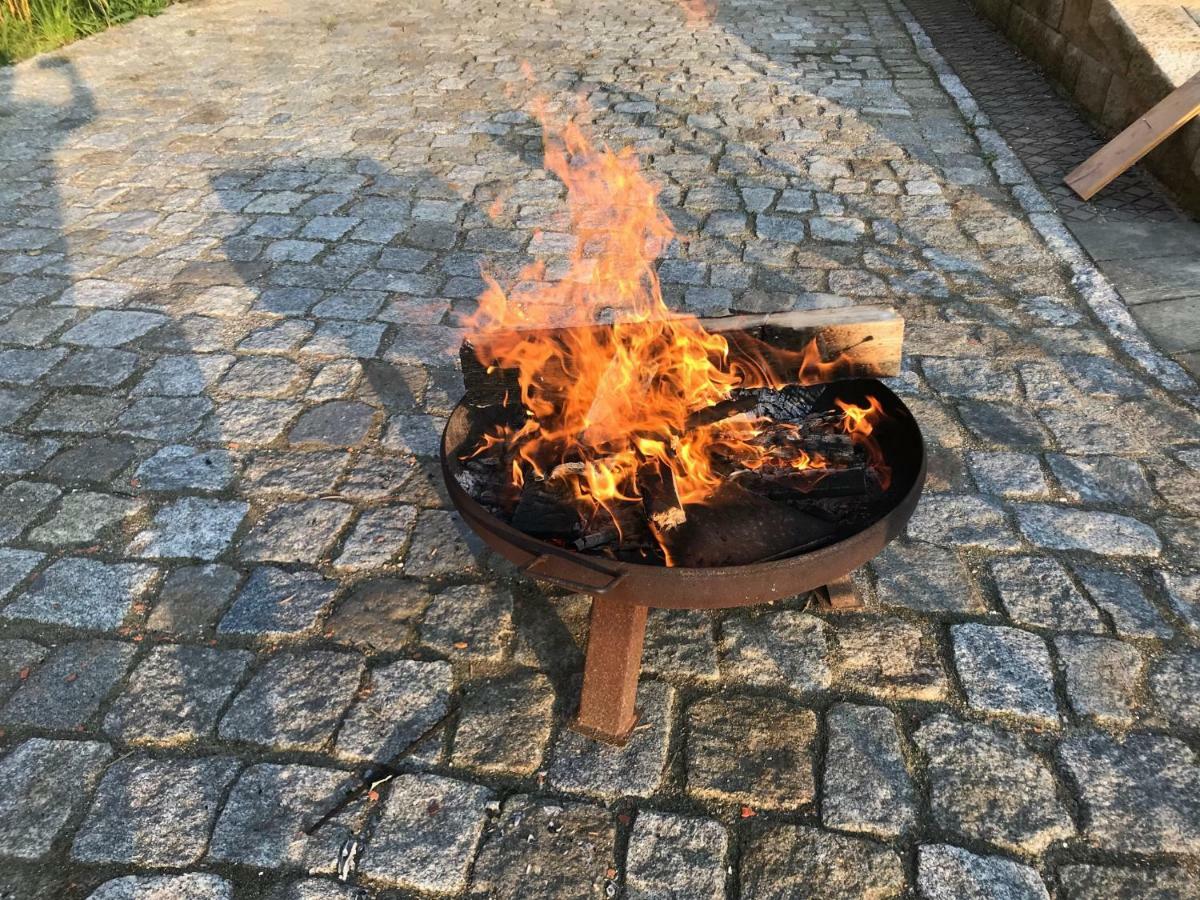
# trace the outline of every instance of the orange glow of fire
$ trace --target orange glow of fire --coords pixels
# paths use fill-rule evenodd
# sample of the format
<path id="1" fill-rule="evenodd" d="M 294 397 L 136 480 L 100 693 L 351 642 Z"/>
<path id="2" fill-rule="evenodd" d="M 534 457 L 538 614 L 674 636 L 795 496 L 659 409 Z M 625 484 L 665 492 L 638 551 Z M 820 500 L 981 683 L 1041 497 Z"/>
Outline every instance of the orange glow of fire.
<path id="1" fill-rule="evenodd" d="M 728 362 L 729 343 L 720 333 L 708 333 L 696 317 L 673 312 L 664 302 L 655 264 L 675 235 L 673 227 L 656 202 L 657 190 L 643 172 L 632 149 L 594 148 L 574 121 L 555 127 L 540 104 L 534 108 L 542 122 L 545 166 L 566 185 L 572 233 L 576 239 L 565 278 L 545 282 L 546 265 L 537 262 L 518 275 L 517 287 L 507 290 L 487 273 L 477 311 L 465 321 L 468 339 L 484 367 L 516 370 L 526 419 L 520 427 L 492 430 L 473 454 L 497 453 L 510 464 L 515 487 L 524 482 L 523 466 L 539 480 L 561 463 L 579 463 L 566 474 L 577 500 L 605 508 L 642 498 L 639 473 L 669 470 L 682 505 L 704 503 L 724 480 L 713 465 L 719 456 L 751 469 L 770 463 L 767 449 L 751 443 L 761 429 L 752 416 L 732 416 L 709 426 L 689 424 L 689 415 L 729 398 L 735 387 L 826 381 L 838 362 L 824 363 L 814 341 L 801 353 L 780 354 L 764 347 L 762 365 L 736 366 Z M 845 424 L 853 439 L 869 436 L 874 405 Z M 802 454 L 786 463 L 796 469 L 825 466 L 819 457 Z M 794 372 L 794 378 L 776 378 L 772 372 Z"/>

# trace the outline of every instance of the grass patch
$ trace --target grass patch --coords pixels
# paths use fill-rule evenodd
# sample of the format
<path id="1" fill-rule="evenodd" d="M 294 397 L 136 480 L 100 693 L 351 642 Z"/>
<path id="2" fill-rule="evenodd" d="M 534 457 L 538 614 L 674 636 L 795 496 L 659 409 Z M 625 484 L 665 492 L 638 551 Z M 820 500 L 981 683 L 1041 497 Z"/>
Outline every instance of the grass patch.
<path id="1" fill-rule="evenodd" d="M 172 0 L 0 0 L 0 65 L 9 64 L 59 47 L 72 41 L 143 15 L 157 14 L 169 4 Z"/>

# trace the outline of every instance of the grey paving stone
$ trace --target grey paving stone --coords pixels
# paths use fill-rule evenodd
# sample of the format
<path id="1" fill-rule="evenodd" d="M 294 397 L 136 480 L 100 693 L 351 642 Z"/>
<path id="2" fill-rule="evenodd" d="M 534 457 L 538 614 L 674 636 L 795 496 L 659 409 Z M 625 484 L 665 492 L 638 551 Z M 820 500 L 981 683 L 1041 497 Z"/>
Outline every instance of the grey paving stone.
<path id="1" fill-rule="evenodd" d="M 31 407 L 40 399 L 41 393 L 33 388 L 17 387 L 0 389 L 0 427 L 9 426 L 15 422 Z"/>
<path id="2" fill-rule="evenodd" d="M 917 883 L 922 897 L 928 900 L 1051 900 L 1045 885 L 1035 869 L 1000 856 L 981 856 L 947 844 L 926 844 L 919 847 Z"/>
<path id="3" fill-rule="evenodd" d="M 53 516 L 42 524 L 29 532 L 28 540 L 32 542 L 60 546 L 95 542 L 109 529 L 126 519 L 139 513 L 145 507 L 138 501 L 109 494 L 81 491 L 65 495 Z"/>
<path id="4" fill-rule="evenodd" d="M 103 722 L 105 732 L 123 743 L 162 746 L 176 746 L 211 737 L 215 731 L 218 717 L 254 657 L 250 651 L 178 645 L 154 647 L 134 670 L 126 688 L 113 703 Z"/>
<path id="5" fill-rule="evenodd" d="M 437 578 L 447 576 L 467 576 L 479 574 L 481 559 L 484 553 L 482 542 L 465 531 L 467 527 L 458 515 L 443 510 L 427 509 L 420 512 L 411 540 L 405 563 L 405 572 L 414 577 Z"/>
<path id="6" fill-rule="evenodd" d="M 44 477 L 66 482 L 109 482 L 119 474 L 137 455 L 132 443 L 128 441 L 101 437 L 86 439 L 77 445 L 61 452 L 40 470 Z"/>
<path id="7" fill-rule="evenodd" d="M 1141 652 L 1133 645 L 1098 637 L 1065 635 L 1055 638 L 1055 645 L 1066 674 L 1066 691 L 1071 708 L 1080 716 L 1091 716 L 1117 724 L 1132 725 L 1138 705 L 1137 694 L 1145 676 L 1146 664 Z"/>
<path id="8" fill-rule="evenodd" d="M 204 564 L 173 569 L 165 579 L 146 623 L 147 629 L 192 638 L 209 634 L 212 630 L 232 597 L 239 579 L 238 573 L 227 566 L 219 564 Z"/>
<path id="9" fill-rule="evenodd" d="M 406 415 L 398 414 L 391 417 L 382 441 L 382 447 L 387 451 L 430 457 L 435 457 L 439 451 L 441 436 L 445 423 L 440 417 L 429 415 Z"/>
<path id="10" fill-rule="evenodd" d="M 237 634 L 269 638 L 297 637 L 311 632 L 333 597 L 334 583 L 311 571 L 289 572 L 273 567 L 259 567 L 251 573 L 228 612 L 222 617 L 217 630 L 219 634 Z"/>
<path id="11" fill-rule="evenodd" d="M 484 828 L 486 806 L 494 795 L 485 787 L 434 775 L 405 774 L 394 780 L 380 820 L 373 833 L 361 866 L 364 877 L 372 881 L 403 889 L 439 893 L 459 892 L 466 887 L 470 866 Z"/>
<path id="12" fill-rule="evenodd" d="M 950 397 L 986 401 L 1011 401 L 1016 399 L 1017 391 L 1016 375 L 1011 371 L 988 361 L 979 359 L 926 358 L 922 360 L 922 372 L 935 390 Z"/>
<path id="13" fill-rule="evenodd" d="M 61 645 L 25 680 L 0 711 L 0 722 L 10 726 L 62 730 L 77 729 L 85 726 L 97 712 L 102 702 L 128 670 L 136 651 L 135 645 L 101 640 L 86 640 Z"/>
<path id="14" fill-rule="evenodd" d="M 814 712 L 776 698 L 717 695 L 694 702 L 686 714 L 686 761 L 688 794 L 699 799 L 747 805 L 757 810 L 792 809 L 815 801 L 814 752 L 817 724 Z"/>
<path id="15" fill-rule="evenodd" d="M 236 473 L 234 456 L 225 449 L 204 449 L 182 445 L 170 445 L 162 448 L 138 467 L 135 475 L 139 488 L 152 491 L 176 491 L 185 490 L 220 491 L 229 486 Z"/>
<path id="16" fill-rule="evenodd" d="M 93 741 L 52 740 L 36 737 L 25 740 L 0 760 L 0 856 L 12 859 L 34 860 L 45 857 L 71 817 L 83 807 L 113 752 L 107 744 Z"/>
<path id="17" fill-rule="evenodd" d="M 971 707 L 987 713 L 1014 715 L 1053 727 L 1059 721 L 1050 656 L 1041 637 L 1019 629 L 987 626 L 971 623 L 952 626 L 955 664 Z"/>
<path id="18" fill-rule="evenodd" d="M 965 547 L 995 550 L 1014 550 L 1020 546 L 1001 506 L 992 499 L 975 495 L 925 494 L 908 526 L 908 536 L 914 540 L 950 547 Z"/>
<path id="19" fill-rule="evenodd" d="M 163 442 L 174 442 L 181 441 L 196 433 L 205 417 L 213 408 L 211 400 L 204 396 L 175 398 L 161 397 L 145 397 L 135 400 L 118 418 L 113 430 L 117 433 Z M 222 413 L 222 424 L 227 421 Z"/>
<path id="20" fill-rule="evenodd" d="M 859 692 L 883 699 L 936 700 L 945 699 L 949 689 L 948 681 L 933 634 L 929 628 L 899 619 L 870 620 L 846 618 L 837 622 L 832 659 L 835 683 L 840 689 Z"/>
<path id="21" fill-rule="evenodd" d="M 393 505 L 365 510 L 359 517 L 334 563 L 336 568 L 353 571 L 374 569 L 396 562 L 401 555 L 415 524 L 417 516 L 417 507 L 406 505 Z"/>
<path id="22" fill-rule="evenodd" d="M 89 895 L 88 900 L 234 900 L 233 884 L 218 875 L 207 873 L 187 873 L 180 875 L 139 876 L 132 875 L 116 878 L 105 882 Z"/>
<path id="23" fill-rule="evenodd" d="M 783 687 L 802 692 L 821 690 L 829 687 L 832 681 L 828 660 L 826 628 L 822 621 L 811 615 L 788 610 L 774 612 L 756 613 L 727 618 L 722 624 L 720 646 L 722 676 L 731 683 L 745 683 L 769 687 Z"/>
<path id="24" fill-rule="evenodd" d="M 1141 585 L 1130 576 L 1120 572 L 1091 566 L 1075 565 L 1074 569 L 1081 582 L 1095 604 L 1110 616 L 1118 634 L 1122 636 L 1167 639 L 1175 632 L 1164 620 L 1161 614 L 1148 598 Z"/>
<path id="25" fill-rule="evenodd" d="M 445 717 L 449 709 L 453 678 L 450 664 L 441 661 L 399 660 L 370 670 L 365 694 L 361 695 L 347 714 L 339 731 L 334 751 L 337 756 L 348 761 L 359 762 L 367 761 L 388 762 L 428 732 Z"/>
<path id="26" fill-rule="evenodd" d="M 693 681 L 716 682 L 720 676 L 718 659 L 714 637 L 714 619 L 706 611 L 653 609 L 649 613 L 641 671 L 655 674 L 667 681 Z"/>
<path id="27" fill-rule="evenodd" d="M 18 537 L 30 524 L 38 519 L 61 494 L 61 490 L 54 485 L 32 481 L 14 481 L 0 491 L 0 541 L 11 541 Z M 7 554 L 18 554 L 29 551 L 8 550 Z M 0 597 L 6 592 L 0 588 Z M 14 561 L 20 557 L 12 556 Z"/>
<path id="28" fill-rule="evenodd" d="M 351 447 L 361 443 L 371 428 L 376 412 L 372 407 L 360 402 L 335 400 L 314 407 L 300 417 L 289 433 L 289 442 L 294 445 L 325 447 Z"/>
<path id="29" fill-rule="evenodd" d="M 45 377 L 45 384 L 57 387 L 78 387 L 115 388 L 131 376 L 139 364 L 139 355 L 132 352 L 107 348 L 84 348 L 74 352 Z"/>
<path id="30" fill-rule="evenodd" d="M 922 543 L 893 543 L 870 563 L 876 574 L 879 599 L 883 606 L 905 608 L 924 613 L 983 613 L 986 606 L 967 568 L 953 551 Z"/>
<path id="31" fill-rule="evenodd" d="M 307 376 L 302 368 L 290 360 L 269 356 L 239 358 L 228 370 L 220 382 L 219 388 L 222 392 L 239 397 L 279 398 L 288 396 L 302 389 L 307 383 Z"/>
<path id="32" fill-rule="evenodd" d="M 675 689 L 659 682 L 643 681 L 638 688 L 637 707 L 640 711 L 639 725 L 623 747 L 617 747 L 586 737 L 570 729 L 562 729 L 552 751 L 547 781 L 555 790 L 612 799 L 621 795 L 647 797 L 656 792 L 664 778 L 675 699 Z"/>
<path id="33" fill-rule="evenodd" d="M 136 339 L 167 322 L 169 318 L 163 314 L 126 310 L 100 310 L 65 332 L 60 339 L 65 343 L 95 347 L 118 347 Z"/>
<path id="34" fill-rule="evenodd" d="M 277 440 L 286 430 L 288 425 L 301 409 L 299 404 L 287 401 L 255 398 L 251 399 L 237 399 L 222 403 L 197 438 L 234 446 L 244 445 L 250 447 L 265 446 Z"/>
<path id="35" fill-rule="evenodd" d="M 1056 842 L 1070 839 L 1076 830 L 1067 809 L 1057 795 L 1055 782 L 1049 768 L 1014 736 L 985 726 L 958 722 L 941 713 L 925 721 L 914 735 L 915 743 L 928 760 L 926 773 L 930 786 L 930 810 L 937 825 L 948 832 L 972 840 L 982 841 L 1014 853 L 1039 854 Z"/>
<path id="36" fill-rule="evenodd" d="M 1082 631 L 1103 633 L 1105 629 L 1099 613 L 1075 587 L 1064 567 L 1054 559 L 1046 557 L 1012 557 L 993 560 L 990 569 L 1004 607 L 1014 622 L 1063 631 Z"/>
<path id="37" fill-rule="evenodd" d="M 187 354 L 183 355 L 167 355 L 159 358 L 141 378 L 131 392 L 131 396 L 193 396 L 204 392 L 219 380 L 224 372 L 234 363 L 234 357 L 228 354 Z"/>
<path id="38" fill-rule="evenodd" d="M 475 900 L 517 900 L 526 896 L 531 882 L 536 883 L 539 896 L 551 900 L 573 900 L 585 896 L 603 896 L 610 881 L 608 873 L 615 868 L 616 824 L 612 814 L 599 807 L 578 803 L 516 795 L 505 801 L 498 819 L 487 829 L 473 868 L 467 896 Z"/>
<path id="39" fill-rule="evenodd" d="M 91 395 L 62 394 L 52 398 L 42 409 L 29 427 L 31 431 L 40 431 L 92 434 L 107 431 L 124 407 L 126 402 L 120 397 L 99 397 Z"/>
<path id="40" fill-rule="evenodd" d="M 7 433 L 0 432 L 0 475 L 23 475 L 37 469 L 57 451 L 61 445 L 59 441 L 51 438 L 40 437 L 27 439 Z"/>
<path id="41" fill-rule="evenodd" d="M 5 619 L 37 622 L 81 628 L 112 631 L 121 625 L 135 603 L 145 598 L 155 582 L 158 570 L 151 565 L 130 563 L 108 564 L 96 560 L 80 558 L 65 558 L 54 562 L 40 574 L 30 587 L 0 613 Z"/>
<path id="42" fill-rule="evenodd" d="M 406 579 L 382 578 L 361 582 L 333 611 L 326 626 L 326 633 L 334 640 L 370 651 L 386 652 L 403 649 L 414 640 L 415 627 L 431 596 L 429 589 L 421 583 Z"/>
<path id="43" fill-rule="evenodd" d="M 366 888 L 321 878 L 306 878 L 277 884 L 265 895 L 265 900 L 370 900 L 371 895 Z"/>
<path id="44" fill-rule="evenodd" d="M 642 810 L 635 821 L 626 858 L 626 896 L 640 900 L 722 900 L 725 896 L 725 873 L 723 865 L 729 842 L 725 829 L 716 821 Z"/>
<path id="45" fill-rule="evenodd" d="M 1061 454 L 1048 454 L 1046 460 L 1068 499 L 1078 502 L 1111 505 L 1121 508 L 1146 505 L 1152 500 L 1152 491 L 1140 467 L 1132 460 L 1111 456 L 1069 456 Z"/>
<path id="46" fill-rule="evenodd" d="M 1157 557 L 1163 546 L 1153 528 L 1133 518 L 1112 513 L 1082 510 L 1050 504 L 1025 504 L 1016 507 L 1016 515 L 1022 534 L 1033 544 L 1050 550 L 1080 550 L 1113 557 L 1134 556 Z"/>
<path id="47" fill-rule="evenodd" d="M 1170 602 L 1174 610 L 1184 621 L 1189 628 L 1200 631 L 1200 576 L 1165 572 L 1160 573 Z"/>
<path id="48" fill-rule="evenodd" d="M 240 546 L 241 559 L 252 561 L 297 563 L 316 563 L 326 555 L 351 516 L 352 509 L 349 505 L 334 501 L 310 500 L 297 503 L 279 504 L 269 510 L 242 540 Z"/>
<path id="49" fill-rule="evenodd" d="M 364 665 L 359 655 L 324 651 L 310 651 L 305 653 L 280 653 L 270 658 L 235 698 L 220 722 L 218 733 L 223 740 L 237 740 L 279 750 L 321 750 L 331 738 L 341 718 L 359 687 Z"/>
<path id="50" fill-rule="evenodd" d="M 34 570 L 40 561 L 44 558 L 44 554 L 36 551 L 5 548 L 0 548 L 0 599 L 6 597 L 28 574 Z M 0 495 L 0 502 L 5 498 Z"/>
<path id="51" fill-rule="evenodd" d="M 1035 498 L 1047 496 L 1048 490 L 1037 456 L 1031 454 L 1007 452 L 988 452 L 980 451 L 969 454 L 969 463 L 972 475 L 979 489 L 986 494 L 1003 497 L 1022 498 Z"/>
<path id="52" fill-rule="evenodd" d="M 255 454 L 243 473 L 238 487 L 244 494 L 265 494 L 315 496 L 332 493 L 334 484 L 346 467 L 348 457 L 343 453 L 317 452 L 283 452 L 266 451 Z"/>
<path id="53" fill-rule="evenodd" d="M 70 856 L 80 862 L 130 864 L 149 867 L 160 866 L 183 867 L 196 863 L 203 856 L 224 792 L 236 775 L 241 764 L 229 757 L 209 757 L 193 760 L 158 760 L 142 756 L 118 760 L 106 771 L 90 810 L 74 840 Z"/>
<path id="54" fill-rule="evenodd" d="M 239 501 L 226 501 L 213 498 L 184 497 L 159 510 L 149 527 L 138 533 L 129 544 L 127 551 L 128 555 L 145 558 L 175 558 L 211 560 L 222 554 L 229 546 L 237 529 L 249 509 L 249 504 Z"/>
<path id="55" fill-rule="evenodd" d="M 420 642 L 452 657 L 497 661 L 502 658 L 511 642 L 513 598 L 508 589 L 482 584 L 453 586 L 433 595 L 426 609 L 419 631 Z"/>
<path id="56" fill-rule="evenodd" d="M 741 896 L 747 900 L 778 900 L 805 895 L 816 900 L 848 900 L 855 897 L 868 897 L 886 900 L 903 896 L 908 886 L 901 860 L 891 849 L 867 840 L 823 831 L 805 826 L 781 825 L 761 825 L 752 829 L 740 868 Z"/>
<path id="57" fill-rule="evenodd" d="M 1029 409 L 1023 406 L 996 402 L 963 400 L 958 403 L 959 413 L 967 429 L 981 442 L 1001 448 L 1008 448 L 1037 450 L 1048 446 L 1050 442 L 1046 429 Z"/>
<path id="58" fill-rule="evenodd" d="M 1129 868 L 1086 864 L 1075 864 L 1062 867 L 1059 876 L 1064 888 L 1065 900 L 1108 900 L 1119 897 L 1137 898 L 1141 900 L 1195 900 L 1196 888 L 1194 876 L 1182 867 Z"/>
<path id="59" fill-rule="evenodd" d="M 24 385 L 32 384 L 61 360 L 67 354 L 63 348 L 56 347 L 48 349 L 0 349 L 0 382 L 11 384 Z"/>
<path id="60" fill-rule="evenodd" d="M 525 777 L 533 774 L 542 767 L 552 729 L 555 694 L 551 681 L 540 672 L 521 671 L 510 675 L 464 686 L 451 761 L 453 765 L 485 773 Z"/>
<path id="61" fill-rule="evenodd" d="M 1131 734 L 1120 740 L 1094 733 L 1078 735 L 1061 742 L 1056 755 L 1077 786 L 1084 816 L 1083 833 L 1090 844 L 1112 852 L 1196 854 L 1200 848 L 1200 769 L 1194 751 L 1176 738 L 1146 734 Z"/>
<path id="62" fill-rule="evenodd" d="M 1157 707 L 1174 726 L 1192 729 L 1200 729 L 1200 651 L 1189 651 L 1165 655 L 1155 662 L 1149 677 L 1150 693 Z M 1126 677 L 1137 669 L 1126 669 Z"/>
<path id="63" fill-rule="evenodd" d="M 261 763 L 245 769 L 231 791 L 213 832 L 207 855 L 207 860 L 268 869 L 301 868 L 311 874 L 331 874 L 336 872 L 339 850 L 348 837 L 362 826 L 366 810 L 362 805 L 352 804 L 327 822 L 310 837 L 300 830 L 336 792 L 344 789 L 352 777 L 341 771 L 294 764 L 281 765 Z"/>
<path id="64" fill-rule="evenodd" d="M 0 699 L 6 699 L 21 683 L 27 677 L 34 667 L 44 659 L 48 651 L 40 645 L 31 641 L 19 639 L 0 640 Z"/>
<path id="65" fill-rule="evenodd" d="M 868 833 L 884 839 L 898 836 L 912 828 L 917 821 L 917 797 L 901 751 L 895 715 L 885 708 L 859 706 L 843 703 L 832 707 L 826 715 L 827 739 L 822 801 L 822 822 L 826 827 L 843 831 Z"/>

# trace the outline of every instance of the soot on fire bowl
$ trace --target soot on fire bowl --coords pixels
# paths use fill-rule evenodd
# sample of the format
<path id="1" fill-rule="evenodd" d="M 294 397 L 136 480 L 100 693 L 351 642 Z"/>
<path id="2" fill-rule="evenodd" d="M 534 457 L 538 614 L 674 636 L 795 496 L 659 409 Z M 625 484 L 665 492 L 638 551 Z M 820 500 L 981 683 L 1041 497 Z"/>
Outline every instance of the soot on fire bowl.
<path id="1" fill-rule="evenodd" d="M 849 403 L 864 404 L 873 396 L 883 408 L 873 434 L 891 471 L 890 485 L 872 500 L 868 513 L 815 536 L 806 523 L 780 515 L 778 505 L 763 505 L 759 514 L 750 503 L 740 503 L 735 516 L 717 506 L 689 507 L 690 546 L 701 548 L 691 556 L 695 564 L 666 566 L 598 556 L 531 536 L 487 509 L 461 486 L 462 456 L 469 453 L 480 429 L 480 409 L 461 402 L 448 421 L 441 444 L 441 464 L 449 495 L 464 520 L 486 543 L 528 575 L 593 597 L 583 688 L 574 728 L 609 743 L 624 743 L 637 721 L 635 698 L 648 608 L 721 608 L 751 605 L 791 597 L 835 583 L 876 556 L 889 542 L 902 533 L 917 504 L 925 481 L 926 461 L 922 434 L 911 413 L 894 393 L 876 379 L 839 380 L 836 395 Z M 755 561 L 739 564 L 703 565 L 705 558 L 728 559 L 720 545 L 745 540 Z"/>

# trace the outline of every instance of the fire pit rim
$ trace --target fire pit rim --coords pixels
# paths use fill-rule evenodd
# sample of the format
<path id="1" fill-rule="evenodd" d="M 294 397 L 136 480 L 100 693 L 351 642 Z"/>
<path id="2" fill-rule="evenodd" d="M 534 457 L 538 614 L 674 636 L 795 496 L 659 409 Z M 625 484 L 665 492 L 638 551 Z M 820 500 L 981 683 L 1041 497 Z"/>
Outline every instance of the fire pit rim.
<path id="1" fill-rule="evenodd" d="M 557 546 L 524 533 L 484 508 L 454 478 L 458 465 L 448 444 L 456 417 L 468 414 L 465 400 L 456 405 L 443 430 L 439 447 L 443 477 L 454 506 L 477 535 L 527 575 L 579 592 L 602 596 L 607 600 L 654 608 L 725 608 L 758 604 L 816 589 L 865 564 L 902 533 L 919 500 L 926 479 L 927 457 L 924 439 L 918 422 L 898 395 L 876 379 L 856 379 L 881 397 L 886 408 L 905 412 L 912 427 L 912 453 L 918 456 L 917 470 L 909 489 L 891 508 L 866 527 L 832 544 L 776 560 L 721 567 L 671 567 L 600 558 Z M 698 579 L 704 579 L 705 595 L 693 595 Z M 603 578 L 593 583 L 582 578 L 587 573 Z"/>

